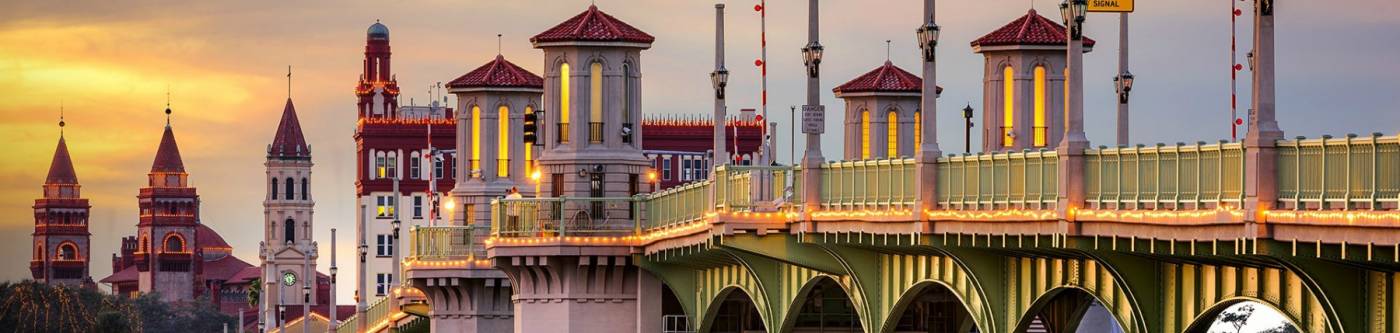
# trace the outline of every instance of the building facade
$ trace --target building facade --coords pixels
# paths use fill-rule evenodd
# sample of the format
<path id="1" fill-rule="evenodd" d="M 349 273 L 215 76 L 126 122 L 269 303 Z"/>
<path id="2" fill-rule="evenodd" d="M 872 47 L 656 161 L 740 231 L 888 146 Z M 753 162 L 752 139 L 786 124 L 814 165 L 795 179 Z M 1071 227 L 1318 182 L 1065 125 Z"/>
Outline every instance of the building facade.
<path id="1" fill-rule="evenodd" d="M 647 179 L 656 185 L 655 192 L 690 182 L 709 178 L 713 147 L 711 143 L 714 135 L 714 120 L 705 118 L 697 119 L 650 117 L 646 117 L 642 123 L 642 132 L 645 136 L 643 153 L 652 165 L 652 171 L 655 179 Z M 735 165 L 752 165 L 758 159 L 763 137 L 762 122 L 742 113 L 740 116 L 728 119 L 725 127 L 729 144 L 726 148 L 728 155 L 733 157 Z"/>
<path id="2" fill-rule="evenodd" d="M 95 287 L 90 275 L 90 235 L 88 223 L 91 206 L 87 198 L 82 198 L 79 184 L 65 140 L 61 133 L 43 188 L 43 196 L 35 200 L 34 209 L 33 255 L 30 264 L 31 275 L 35 281 L 56 285 Z M 65 124 L 60 119 L 60 129 Z"/>

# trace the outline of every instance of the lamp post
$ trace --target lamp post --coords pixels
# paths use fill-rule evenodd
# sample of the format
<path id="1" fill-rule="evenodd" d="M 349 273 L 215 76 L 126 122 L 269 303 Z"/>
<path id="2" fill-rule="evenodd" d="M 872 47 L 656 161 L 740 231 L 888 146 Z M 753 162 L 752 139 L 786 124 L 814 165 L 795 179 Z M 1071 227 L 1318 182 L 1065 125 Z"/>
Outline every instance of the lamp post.
<path id="1" fill-rule="evenodd" d="M 1063 21 L 1069 31 L 1067 42 L 1067 72 L 1069 77 L 1067 81 L 1067 103 L 1064 134 L 1056 149 L 1059 162 L 1057 184 L 1057 209 L 1060 216 L 1068 216 L 1069 212 L 1083 204 L 1085 195 L 1084 176 L 1084 152 L 1089 145 L 1084 129 L 1083 30 L 1087 8 L 1087 0 L 1066 0 L 1059 5 Z"/>
<path id="2" fill-rule="evenodd" d="M 1128 106 L 1129 96 L 1135 76 L 1126 70 L 1126 66 L 1120 66 L 1122 70 L 1119 75 L 1115 76 L 1113 79 L 1118 99 L 1117 136 L 1117 146 L 1127 146 L 1129 141 L 1128 134 Z"/>
<path id="3" fill-rule="evenodd" d="M 916 30 L 916 34 L 924 62 L 923 67 L 924 79 L 922 89 L 921 108 L 923 115 L 920 119 L 921 136 L 918 154 L 928 155 L 931 159 L 936 159 L 940 153 L 936 138 L 937 123 L 936 110 L 937 91 L 936 74 L 936 49 L 941 29 L 933 20 L 933 0 L 926 0 L 925 10 L 928 17 L 925 23 Z"/>
<path id="4" fill-rule="evenodd" d="M 715 91 L 714 109 L 714 126 L 713 143 L 714 155 L 711 160 L 710 171 L 715 172 L 721 166 L 729 163 L 729 156 L 726 148 L 726 119 L 725 90 L 729 73 L 724 65 L 724 21 L 723 16 L 724 4 L 715 4 L 715 69 L 710 75 L 712 86 Z"/>
<path id="5" fill-rule="evenodd" d="M 817 210 L 821 191 L 820 183 L 822 175 L 819 167 L 823 160 L 820 143 L 820 135 L 824 130 L 824 111 L 820 101 L 820 88 L 819 71 L 824 49 L 818 41 L 819 37 L 819 19 L 818 0 L 809 0 L 808 35 L 808 43 L 802 49 L 803 58 L 808 76 L 806 90 L 806 103 L 804 109 L 803 131 L 806 136 L 806 145 L 803 162 L 803 182 L 814 186 L 804 186 L 803 200 L 804 204 L 804 212 L 810 213 Z"/>
<path id="6" fill-rule="evenodd" d="M 971 129 L 973 128 L 974 124 L 972 120 L 974 110 L 969 103 L 962 110 L 962 114 L 965 121 L 965 151 L 970 154 L 970 145 Z"/>

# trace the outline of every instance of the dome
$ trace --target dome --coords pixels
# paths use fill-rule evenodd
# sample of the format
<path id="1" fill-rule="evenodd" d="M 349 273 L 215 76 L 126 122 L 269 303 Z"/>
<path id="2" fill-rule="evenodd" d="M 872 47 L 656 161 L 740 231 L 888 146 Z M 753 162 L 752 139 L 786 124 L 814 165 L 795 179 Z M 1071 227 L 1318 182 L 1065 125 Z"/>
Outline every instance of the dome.
<path id="1" fill-rule="evenodd" d="M 370 26 L 367 33 L 370 39 L 382 39 L 387 40 L 389 37 L 389 32 L 388 27 L 376 21 L 377 22 Z"/>

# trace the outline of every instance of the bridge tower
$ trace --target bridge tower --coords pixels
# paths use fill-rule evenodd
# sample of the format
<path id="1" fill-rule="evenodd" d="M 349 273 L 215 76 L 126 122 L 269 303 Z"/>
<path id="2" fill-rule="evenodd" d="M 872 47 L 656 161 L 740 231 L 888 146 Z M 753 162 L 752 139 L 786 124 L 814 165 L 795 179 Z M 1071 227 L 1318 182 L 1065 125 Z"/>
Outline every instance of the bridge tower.
<path id="1" fill-rule="evenodd" d="M 543 89 L 543 78 L 497 55 L 493 60 L 449 82 L 446 87 L 457 97 L 456 147 L 460 147 L 458 151 L 456 183 L 451 193 L 457 206 L 453 210 L 454 225 L 477 226 L 483 231 L 489 227 L 489 200 L 505 195 L 508 190 L 515 187 L 526 196 L 534 196 L 537 188 L 529 180 L 536 169 L 534 165 L 538 153 L 534 143 L 522 140 L 524 117 L 540 109 L 540 100 Z"/>
<path id="2" fill-rule="evenodd" d="M 648 171 L 651 162 L 643 155 L 640 128 L 640 51 L 650 47 L 654 37 L 599 10 L 595 6 L 531 38 L 534 47 L 544 50 L 544 142 L 539 162 L 543 197 L 592 198 L 613 198 L 634 196 L 643 192 L 640 176 Z M 526 244 L 503 238 L 487 246 L 495 265 L 507 274 L 513 283 L 514 324 L 515 332 L 660 332 L 662 288 L 660 282 L 635 264 L 628 242 L 615 241 L 634 235 L 632 228 L 640 213 L 639 207 L 627 200 L 588 201 L 553 201 L 554 209 L 541 208 L 538 213 L 550 216 L 557 228 L 547 242 Z M 567 233 L 577 228 L 594 231 L 583 244 Z"/>
<path id="3" fill-rule="evenodd" d="M 883 65 L 833 89 L 836 96 L 845 100 L 846 106 L 843 125 L 845 126 L 844 149 L 845 160 L 857 160 L 908 157 L 914 156 L 922 128 L 916 125 L 921 121 L 920 103 L 922 79 L 896 66 L 887 60 Z"/>
<path id="4" fill-rule="evenodd" d="M 1064 26 L 1039 14 L 1033 9 L 1021 17 L 971 42 L 973 51 L 984 55 L 983 145 L 983 152 L 1018 151 L 1025 149 L 1054 149 L 1064 136 L 1064 126 L 1067 68 L 1066 51 L 1068 34 Z M 1084 52 L 1090 52 L 1095 42 L 1086 37 L 1084 41 Z"/>

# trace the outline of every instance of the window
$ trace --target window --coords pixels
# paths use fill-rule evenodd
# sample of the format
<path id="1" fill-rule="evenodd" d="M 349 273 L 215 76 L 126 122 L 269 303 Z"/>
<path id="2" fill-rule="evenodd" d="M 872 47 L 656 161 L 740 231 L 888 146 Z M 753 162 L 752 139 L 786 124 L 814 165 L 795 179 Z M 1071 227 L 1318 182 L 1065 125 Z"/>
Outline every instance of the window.
<path id="1" fill-rule="evenodd" d="M 533 174 L 534 170 L 533 161 L 533 143 L 528 143 L 524 143 L 523 151 L 524 157 L 525 176 L 528 177 Z M 531 114 L 534 112 L 532 107 L 528 106 L 524 109 L 526 114 Z M 539 132 L 537 128 L 537 133 Z"/>
<path id="2" fill-rule="evenodd" d="M 309 200 L 309 181 L 306 177 L 301 180 L 301 200 Z"/>
<path id="3" fill-rule="evenodd" d="M 279 187 L 277 178 L 272 178 L 271 181 L 271 199 L 275 201 L 278 197 L 278 187 Z"/>
<path id="4" fill-rule="evenodd" d="M 1043 147 L 1047 145 L 1046 110 L 1046 90 L 1047 86 L 1046 79 L 1046 71 L 1045 66 L 1041 65 L 1034 68 L 1034 113 L 1033 142 L 1036 147 Z"/>
<path id="5" fill-rule="evenodd" d="M 386 273 L 376 273 L 376 296 L 386 296 L 390 283 L 392 283 L 392 274 Z"/>
<path id="6" fill-rule="evenodd" d="M 691 173 L 692 163 L 691 159 L 683 157 L 682 164 L 682 170 L 681 181 L 690 181 L 693 174 Z"/>
<path id="7" fill-rule="evenodd" d="M 418 179 L 422 176 L 421 169 L 421 157 L 419 153 L 415 151 L 410 154 L 409 163 L 410 161 L 409 179 Z"/>
<path id="8" fill-rule="evenodd" d="M 870 112 L 867 110 L 861 111 L 860 128 L 861 152 L 860 156 L 862 160 L 870 158 L 871 154 L 870 139 L 871 141 L 870 126 Z"/>
<path id="9" fill-rule="evenodd" d="M 507 106 L 503 105 L 499 107 L 498 132 L 498 155 L 497 176 L 501 178 L 509 177 L 509 167 L 510 127 L 510 112 Z"/>
<path id="10" fill-rule="evenodd" d="M 171 235 L 167 236 L 164 242 L 164 252 L 169 253 L 184 253 L 184 243 L 182 238 L 176 234 Z"/>
<path id="11" fill-rule="evenodd" d="M 899 156 L 898 149 L 899 132 L 898 129 L 899 124 L 898 119 L 898 113 L 894 110 L 890 110 L 887 114 L 887 158 L 894 158 Z"/>
<path id="12" fill-rule="evenodd" d="M 571 79 L 570 66 L 566 62 L 560 65 L 559 73 L 560 77 L 560 102 L 559 111 L 558 134 L 557 139 L 559 143 L 569 143 L 569 131 L 571 99 L 571 90 L 570 83 Z"/>
<path id="13" fill-rule="evenodd" d="M 377 155 L 375 158 L 375 164 L 374 175 L 370 178 L 374 179 L 383 178 L 387 177 L 388 174 L 385 157 L 381 155 Z"/>
<path id="14" fill-rule="evenodd" d="M 914 114 L 914 146 L 916 150 L 922 143 L 922 135 L 921 112 L 917 110 Z"/>
<path id="15" fill-rule="evenodd" d="M 1014 126 L 1014 110 L 1015 96 L 1014 71 L 1011 66 L 1005 66 L 1003 76 L 1003 91 L 1004 99 L 1003 112 L 1002 139 L 1004 147 L 1013 147 L 1015 136 L 1013 132 Z"/>
<path id="16" fill-rule="evenodd" d="M 77 260 L 77 250 L 75 245 L 68 243 L 64 243 L 59 246 L 57 255 L 59 260 Z"/>
<path id="17" fill-rule="evenodd" d="M 286 178 L 284 198 L 286 200 L 292 200 L 296 197 L 294 195 L 295 181 L 292 177 Z"/>
<path id="18" fill-rule="evenodd" d="M 473 106 L 471 110 L 471 132 L 470 132 L 472 144 L 471 145 L 471 157 L 470 170 L 475 171 L 480 170 L 480 166 L 479 161 L 481 157 L 481 109 L 477 106 Z M 440 169 L 440 166 L 435 166 L 436 169 Z M 440 170 L 436 171 L 440 175 Z M 436 159 L 434 159 L 436 164 Z"/>
<path id="19" fill-rule="evenodd" d="M 422 219 L 423 197 L 419 196 L 413 196 L 413 215 L 415 219 Z"/>
<path id="20" fill-rule="evenodd" d="M 386 172 L 388 176 L 397 179 L 402 177 L 397 173 L 397 156 L 396 152 L 388 152 L 387 155 L 387 159 L 386 166 L 387 170 Z"/>
<path id="21" fill-rule="evenodd" d="M 590 100 L 590 118 L 589 128 L 590 142 L 595 143 L 601 143 L 603 140 L 603 87 L 602 66 L 600 62 L 593 62 L 590 67 Z"/>
<path id="22" fill-rule="evenodd" d="M 630 94 L 632 86 L 632 80 L 630 67 L 630 63 L 624 63 L 622 69 L 623 86 L 622 91 L 621 112 L 623 124 L 632 124 L 630 109 L 631 96 Z"/>
<path id="23" fill-rule="evenodd" d="M 434 168 L 433 173 L 434 180 L 444 179 L 444 169 L 445 157 L 440 158 L 440 154 L 434 154 L 429 156 L 433 161 Z"/>
<path id="24" fill-rule="evenodd" d="M 377 257 L 388 257 L 393 255 L 393 241 L 392 235 L 388 234 L 380 234 L 376 236 L 376 253 L 375 253 Z"/>
<path id="25" fill-rule="evenodd" d="M 289 217 L 284 223 L 284 240 L 287 242 L 295 242 L 295 226 L 296 224 L 294 220 Z"/>
<path id="26" fill-rule="evenodd" d="M 396 208 L 395 200 L 393 196 L 376 196 L 376 218 L 390 218 L 394 215 Z"/>
<path id="27" fill-rule="evenodd" d="M 628 181 L 629 197 L 638 195 L 640 192 L 639 174 L 628 174 Z M 636 212 L 636 201 L 629 201 L 628 209 L 627 218 L 631 219 L 635 217 L 634 215 Z"/>
<path id="28" fill-rule="evenodd" d="M 672 179 L 671 174 L 672 171 L 671 158 L 667 157 L 663 157 L 661 160 L 661 164 L 662 172 L 661 178 L 668 181 Z"/>

